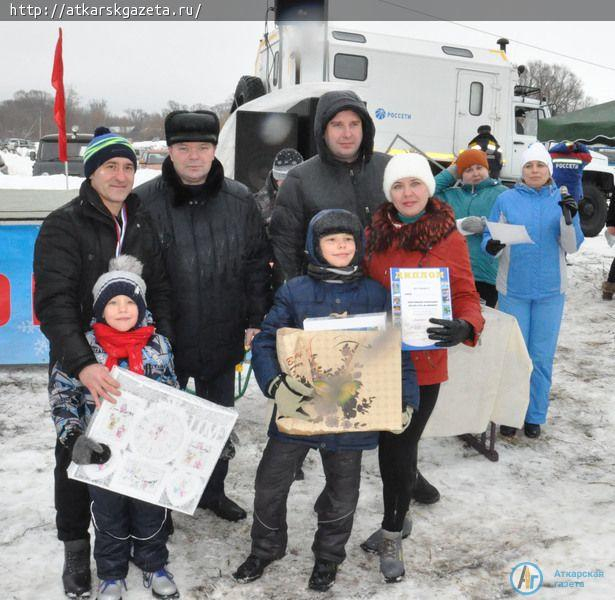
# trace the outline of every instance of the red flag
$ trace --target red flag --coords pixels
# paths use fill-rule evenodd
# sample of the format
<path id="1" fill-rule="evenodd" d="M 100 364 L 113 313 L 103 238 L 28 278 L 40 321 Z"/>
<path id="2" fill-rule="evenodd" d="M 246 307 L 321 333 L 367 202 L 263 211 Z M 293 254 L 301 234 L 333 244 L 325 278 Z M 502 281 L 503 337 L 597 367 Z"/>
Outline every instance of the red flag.
<path id="1" fill-rule="evenodd" d="M 56 91 L 54 110 L 54 119 L 58 128 L 58 146 L 59 158 L 61 162 L 67 162 L 66 120 L 65 111 L 65 101 L 63 77 L 62 40 L 62 28 L 59 28 L 59 37 L 56 45 L 51 82 Z"/>

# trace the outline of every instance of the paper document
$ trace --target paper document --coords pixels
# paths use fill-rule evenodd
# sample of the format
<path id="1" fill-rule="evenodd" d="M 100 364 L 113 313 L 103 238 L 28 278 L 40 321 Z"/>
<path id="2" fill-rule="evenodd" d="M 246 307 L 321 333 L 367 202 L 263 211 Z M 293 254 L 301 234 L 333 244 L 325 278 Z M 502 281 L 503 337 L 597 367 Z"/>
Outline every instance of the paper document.
<path id="1" fill-rule="evenodd" d="M 510 245 L 521 244 L 533 244 L 534 242 L 530 237 L 524 225 L 517 225 L 505 223 L 493 222 L 488 221 L 487 226 L 494 240 L 498 240 L 504 244 Z"/>
<path id="2" fill-rule="evenodd" d="M 335 317 L 307 318 L 303 321 L 304 330 L 309 331 L 340 330 L 377 330 L 384 331 L 386 328 L 386 312 L 375 313 L 351 315 Z"/>
<path id="3" fill-rule="evenodd" d="M 437 342 L 428 338 L 427 328 L 436 326 L 430 322 L 430 318 L 447 319 L 452 319 L 451 291 L 448 268 L 444 267 L 437 268 L 390 268 L 391 284 L 392 314 L 393 324 L 401 328 L 402 350 L 421 350 L 440 349 L 434 344 Z"/>
<path id="4" fill-rule="evenodd" d="M 103 464 L 77 465 L 72 462 L 68 469 L 69 477 L 90 484 L 154 504 L 192 515 L 237 419 L 237 412 L 120 368 L 114 366 L 110 374 L 120 383 L 122 392 L 115 405 L 104 401 L 94 414 L 88 428 L 87 436 L 110 447 L 111 459 Z"/>

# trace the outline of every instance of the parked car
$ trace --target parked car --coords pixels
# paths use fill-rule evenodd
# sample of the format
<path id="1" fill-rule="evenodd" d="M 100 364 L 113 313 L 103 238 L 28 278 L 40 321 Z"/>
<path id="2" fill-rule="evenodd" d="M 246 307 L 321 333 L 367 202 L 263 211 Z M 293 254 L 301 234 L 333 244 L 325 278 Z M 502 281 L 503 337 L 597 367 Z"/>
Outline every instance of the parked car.
<path id="1" fill-rule="evenodd" d="M 7 165 L 6 164 L 1 156 L 0 157 L 0 173 L 4 174 L 2 175 L 7 175 L 9 174 Z"/>
<path id="2" fill-rule="evenodd" d="M 142 152 L 139 158 L 139 164 L 141 168 L 145 168 L 157 170 L 162 170 L 162 164 L 168 155 L 168 148 L 160 148 L 158 149 L 150 149 Z"/>
<path id="3" fill-rule="evenodd" d="M 50 134 L 42 137 L 39 143 L 38 152 L 30 152 L 30 158 L 35 161 L 32 168 L 34 176 L 43 175 L 63 174 L 65 171 L 64 164 L 59 160 L 58 139 L 58 134 Z M 84 177 L 83 156 L 88 143 L 94 135 L 90 134 L 71 133 L 67 135 L 67 144 L 68 174 L 72 176 Z"/>

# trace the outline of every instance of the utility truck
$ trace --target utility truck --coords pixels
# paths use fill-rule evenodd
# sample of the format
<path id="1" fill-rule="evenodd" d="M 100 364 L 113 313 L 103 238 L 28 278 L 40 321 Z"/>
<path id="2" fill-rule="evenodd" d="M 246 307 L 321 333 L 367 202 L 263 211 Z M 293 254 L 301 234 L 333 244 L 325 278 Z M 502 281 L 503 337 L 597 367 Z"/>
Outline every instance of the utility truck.
<path id="1" fill-rule="evenodd" d="M 352 89 L 362 98 L 376 125 L 375 150 L 391 153 L 419 151 L 431 159 L 435 171 L 448 166 L 476 134 L 479 126 L 488 125 L 500 144 L 504 160 L 501 178 L 510 186 L 520 177 L 522 152 L 536 139 L 539 119 L 549 117 L 548 108 L 540 97 L 540 90 L 519 85 L 519 76 L 525 68 L 511 64 L 506 52 L 508 40 L 498 39 L 498 48 L 486 49 L 363 31 L 326 21 L 279 21 L 276 27 L 261 39 L 256 59 L 254 75 L 241 77 L 235 90 L 232 112 L 221 132 L 218 154 L 228 173 L 255 191 L 263 184 L 276 152 L 283 147 L 295 147 L 306 159 L 317 152 L 313 137 L 313 119 L 318 98 L 328 90 Z M 604 158 L 604 165 L 597 164 L 598 172 L 590 176 L 591 164 L 585 177 L 595 197 L 613 189 L 613 175 Z M 602 195 L 588 213 L 580 210 L 583 224 L 588 234 L 595 235 L 603 227 L 606 205 Z M 276 2 L 276 10 L 283 8 L 284 2 Z"/>

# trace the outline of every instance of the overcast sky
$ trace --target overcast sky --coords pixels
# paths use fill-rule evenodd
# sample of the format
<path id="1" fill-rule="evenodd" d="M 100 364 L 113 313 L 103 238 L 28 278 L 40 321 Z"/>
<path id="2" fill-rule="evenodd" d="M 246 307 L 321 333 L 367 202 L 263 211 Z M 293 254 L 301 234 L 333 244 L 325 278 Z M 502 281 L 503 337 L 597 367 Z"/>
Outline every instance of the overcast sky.
<path id="1" fill-rule="evenodd" d="M 66 22 L 62 24 L 64 34 L 65 87 L 74 86 L 84 103 L 91 99 L 105 98 L 111 111 L 121 113 L 128 108 L 141 108 L 147 111 L 159 111 L 171 99 L 184 104 L 216 104 L 232 94 L 238 78 L 244 74 L 252 74 L 259 39 L 263 31 L 263 24 L 256 22 Z M 615 99 L 615 57 L 612 40 L 613 23 L 529 22 L 463 22 L 464 27 L 450 23 L 434 22 L 370 23 L 354 23 L 356 28 L 371 31 L 381 31 L 444 42 L 494 48 L 498 37 L 506 37 L 512 40 L 507 52 L 511 61 L 518 64 L 534 59 L 565 64 L 583 80 L 586 92 L 600 103 Z M 0 40 L 2 75 L 0 79 L 0 101 L 9 98 L 19 89 L 40 89 L 52 92 L 50 77 L 58 24 L 47 22 L 0 22 Z M 554 51 L 607 67 L 601 68 L 559 56 Z M 543 49 L 530 48 L 515 42 L 524 42 Z M 477 32 L 467 27 L 476 28 L 491 34 Z"/>

